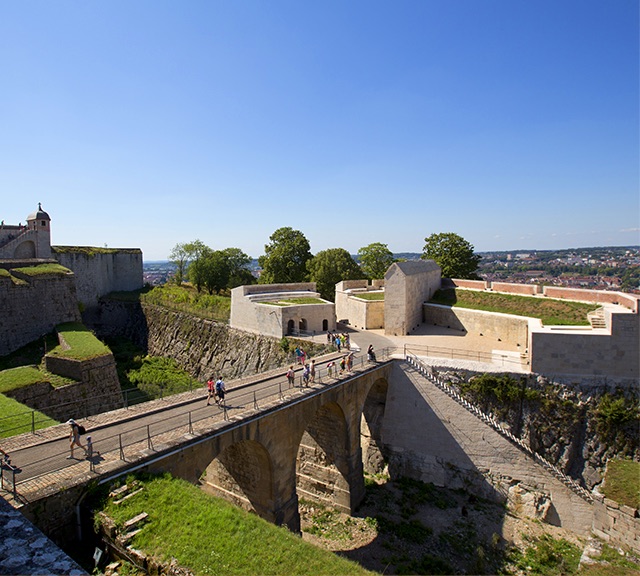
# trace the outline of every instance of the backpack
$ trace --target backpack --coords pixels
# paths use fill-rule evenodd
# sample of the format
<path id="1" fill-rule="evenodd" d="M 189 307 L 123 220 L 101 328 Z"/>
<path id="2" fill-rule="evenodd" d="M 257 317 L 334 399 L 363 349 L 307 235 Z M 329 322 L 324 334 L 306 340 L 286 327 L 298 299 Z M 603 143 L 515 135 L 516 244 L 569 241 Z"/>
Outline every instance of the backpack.
<path id="1" fill-rule="evenodd" d="M 215 385 L 215 389 L 216 393 L 219 393 L 221 391 L 222 387 L 222 383 L 221 381 L 217 381 Z"/>
<path id="2" fill-rule="evenodd" d="M 79 435 L 83 435 L 86 433 L 86 429 L 83 425 L 79 424 L 77 426 Z"/>

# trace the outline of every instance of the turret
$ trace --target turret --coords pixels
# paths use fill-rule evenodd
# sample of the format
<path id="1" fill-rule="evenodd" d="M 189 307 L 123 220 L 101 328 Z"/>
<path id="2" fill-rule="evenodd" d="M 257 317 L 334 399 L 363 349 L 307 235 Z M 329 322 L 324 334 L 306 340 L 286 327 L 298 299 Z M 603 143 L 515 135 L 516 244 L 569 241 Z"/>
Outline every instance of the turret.
<path id="1" fill-rule="evenodd" d="M 27 227 L 29 230 L 33 230 L 37 233 L 36 250 L 35 258 L 51 258 L 50 219 L 48 213 L 42 210 L 41 203 L 38 203 L 38 210 L 30 214 L 27 218 Z"/>

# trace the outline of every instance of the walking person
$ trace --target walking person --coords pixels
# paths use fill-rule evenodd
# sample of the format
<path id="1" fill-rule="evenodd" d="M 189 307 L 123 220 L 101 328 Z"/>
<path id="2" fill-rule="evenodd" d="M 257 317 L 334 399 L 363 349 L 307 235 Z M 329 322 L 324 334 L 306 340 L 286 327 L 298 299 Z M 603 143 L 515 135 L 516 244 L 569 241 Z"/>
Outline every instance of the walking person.
<path id="1" fill-rule="evenodd" d="M 289 369 L 286 374 L 286 375 L 288 382 L 290 388 L 293 387 L 295 379 L 295 374 L 294 367 L 292 364 Z"/>
<path id="2" fill-rule="evenodd" d="M 347 357 L 346 362 L 346 368 L 348 372 L 352 372 L 354 353 L 350 352 Z"/>
<path id="3" fill-rule="evenodd" d="M 367 350 L 367 355 L 368 361 L 372 362 L 376 362 L 376 357 L 373 349 L 373 345 L 371 344 L 370 344 Z"/>
<path id="4" fill-rule="evenodd" d="M 74 446 L 77 446 L 83 449 L 85 453 L 85 457 L 87 454 L 87 450 L 80 440 L 81 431 L 80 426 L 73 419 L 69 419 L 66 423 L 70 425 L 70 454 L 66 459 L 74 459 Z"/>
<path id="5" fill-rule="evenodd" d="M 214 378 L 212 375 L 207 382 L 206 386 L 208 391 L 207 401 L 206 405 L 209 406 L 211 398 L 215 398 L 215 383 Z"/>
<path id="6" fill-rule="evenodd" d="M 309 385 L 310 372 L 310 368 L 308 364 L 305 364 L 303 371 L 302 377 L 303 379 L 304 385 L 307 386 Z"/>
<path id="7" fill-rule="evenodd" d="M 224 405 L 224 401 L 226 392 L 226 387 L 224 381 L 220 377 L 215 384 L 215 392 L 217 397 L 216 402 L 221 409 Z"/>
<path id="8" fill-rule="evenodd" d="M 314 384 L 316 372 L 315 362 L 315 359 L 311 359 L 310 366 L 310 382 Z"/>

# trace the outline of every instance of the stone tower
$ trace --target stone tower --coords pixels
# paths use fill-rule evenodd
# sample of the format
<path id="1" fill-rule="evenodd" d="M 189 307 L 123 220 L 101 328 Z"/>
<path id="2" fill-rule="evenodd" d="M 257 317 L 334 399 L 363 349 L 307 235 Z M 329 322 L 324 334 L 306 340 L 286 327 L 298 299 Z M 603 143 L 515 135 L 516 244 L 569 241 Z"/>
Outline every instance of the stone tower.
<path id="1" fill-rule="evenodd" d="M 51 253 L 50 218 L 47 212 L 43 211 L 40 203 L 38 203 L 38 210 L 30 214 L 27 218 L 27 228 L 31 231 L 35 232 L 34 242 L 35 246 L 35 258 L 51 258 Z"/>

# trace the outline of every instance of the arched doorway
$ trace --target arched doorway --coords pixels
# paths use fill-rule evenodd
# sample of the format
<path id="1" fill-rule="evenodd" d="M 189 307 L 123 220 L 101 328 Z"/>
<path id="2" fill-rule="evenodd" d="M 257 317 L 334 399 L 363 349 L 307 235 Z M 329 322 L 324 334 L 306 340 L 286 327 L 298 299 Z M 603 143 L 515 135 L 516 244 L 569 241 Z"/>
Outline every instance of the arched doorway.
<path id="1" fill-rule="evenodd" d="M 294 333 L 294 331 L 295 323 L 293 319 L 290 319 L 287 324 L 287 334 L 290 335 Z"/>
<path id="2" fill-rule="evenodd" d="M 364 471 L 373 474 L 381 473 L 387 464 L 382 436 L 382 431 L 388 388 L 388 381 L 381 379 L 375 382 L 369 392 L 364 405 L 361 421 L 361 445 Z"/>
<path id="3" fill-rule="evenodd" d="M 299 331 L 302 332 L 306 332 L 307 330 L 307 321 L 305 318 L 301 318 L 299 322 Z"/>
<path id="4" fill-rule="evenodd" d="M 322 324 L 322 331 L 324 332 L 328 331 L 328 321 L 327 319 L 323 319 Z"/>

